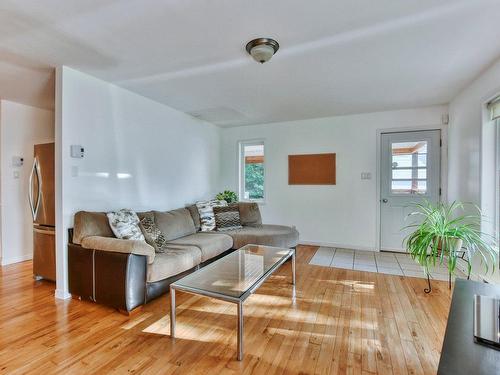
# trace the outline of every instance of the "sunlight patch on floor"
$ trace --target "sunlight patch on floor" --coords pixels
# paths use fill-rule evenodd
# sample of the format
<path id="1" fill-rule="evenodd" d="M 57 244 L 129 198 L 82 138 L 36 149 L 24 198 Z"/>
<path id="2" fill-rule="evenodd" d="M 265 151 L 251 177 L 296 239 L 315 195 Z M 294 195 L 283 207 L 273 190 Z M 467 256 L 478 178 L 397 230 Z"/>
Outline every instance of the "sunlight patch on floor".
<path id="1" fill-rule="evenodd" d="M 356 289 L 360 290 L 374 290 L 375 286 L 376 285 L 372 282 L 368 282 L 357 280 L 324 280 L 336 284 L 340 284 L 342 285 L 351 287 L 356 290 Z"/>
<path id="2" fill-rule="evenodd" d="M 144 313 L 139 316 L 135 318 L 131 319 L 125 323 L 121 326 L 119 327 L 122 329 L 128 330 L 133 328 L 153 315 L 152 313 Z"/>
<path id="3" fill-rule="evenodd" d="M 169 335 L 170 333 L 170 318 L 168 315 L 161 318 L 149 326 L 145 328 L 142 332 L 147 333 L 149 333 L 161 335 Z"/>

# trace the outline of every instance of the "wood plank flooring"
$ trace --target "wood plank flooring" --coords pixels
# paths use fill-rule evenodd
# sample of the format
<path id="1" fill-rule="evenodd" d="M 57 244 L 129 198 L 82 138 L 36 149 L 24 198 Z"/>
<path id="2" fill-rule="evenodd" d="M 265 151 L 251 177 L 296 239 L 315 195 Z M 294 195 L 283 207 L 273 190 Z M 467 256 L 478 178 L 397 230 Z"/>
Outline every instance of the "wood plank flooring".
<path id="1" fill-rule="evenodd" d="M 316 247 L 300 246 L 297 250 L 297 280 L 295 301 L 290 283 L 290 263 L 286 264 L 245 302 L 245 353 L 243 362 L 236 361 L 236 309 L 234 304 L 177 292 L 177 339 L 170 339 L 167 296 L 160 298 L 145 306 L 141 312 L 129 319 L 114 310 L 90 302 L 74 300 L 62 301 L 53 299 L 53 284 L 33 281 L 31 273 L 31 261 L 3 267 L 0 271 L 0 374 L 263 374 L 436 374 L 451 297 L 446 282 L 434 281 L 431 295 L 424 294 L 425 279 L 421 279 L 308 265 Z"/>

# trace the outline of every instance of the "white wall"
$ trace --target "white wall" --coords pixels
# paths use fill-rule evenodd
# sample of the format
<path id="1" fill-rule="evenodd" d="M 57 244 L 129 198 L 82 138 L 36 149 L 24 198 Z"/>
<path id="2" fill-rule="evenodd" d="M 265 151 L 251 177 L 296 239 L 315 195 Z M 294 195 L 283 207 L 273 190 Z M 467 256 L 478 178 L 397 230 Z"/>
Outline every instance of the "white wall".
<path id="1" fill-rule="evenodd" d="M 63 212 L 57 219 L 58 230 L 57 243 L 58 274 L 56 295 L 61 298 L 67 298 L 66 258 L 67 228 L 71 227 L 74 213 L 79 210 L 111 210 L 125 208 L 140 210 L 154 209 L 165 210 L 182 207 L 197 200 L 211 197 L 215 194 L 219 171 L 219 128 L 129 91 L 66 67 L 57 69 L 56 78 L 57 137 L 58 143 L 57 154 L 60 160 L 56 174 L 60 188 L 57 212 Z M 70 158 L 70 145 L 82 145 L 85 149 L 85 156 L 82 160 Z"/>
<path id="2" fill-rule="evenodd" d="M 485 71 L 451 101 L 449 107 L 450 113 L 449 136 L 449 201 L 458 200 L 466 202 L 471 202 L 481 207 L 483 215 L 482 230 L 487 233 L 497 237 L 496 229 L 499 224 L 495 215 L 498 204 L 496 194 L 496 141 L 496 131 L 494 122 L 490 120 L 486 105 L 489 100 L 500 94 L 500 59 Z M 480 275 L 490 282 L 500 283 L 500 273 L 497 268 L 495 274 Z M 473 265 L 477 267 L 478 274 L 482 273 L 478 259 L 474 259 Z"/>
<path id="3" fill-rule="evenodd" d="M 484 105 L 493 97 L 500 94 L 500 59 L 467 87 L 450 102 L 449 149 L 449 200 L 459 200 L 480 205 L 486 218 L 482 229 L 492 233 L 494 229 L 495 216 L 495 125 L 489 120 L 489 116 Z"/>
<path id="4" fill-rule="evenodd" d="M 1 251 L 0 256 L 2 265 L 18 262 L 32 258 L 33 248 L 32 219 L 28 202 L 28 184 L 29 176 L 33 162 L 33 145 L 40 143 L 54 142 L 54 112 L 33 107 L 9 101 L 1 100 L 0 105 L 0 155 L 1 165 L 0 169 L 1 223 Z M 20 167 L 13 167 L 13 156 L 19 156 L 24 158 L 24 165 Z M 18 177 L 13 176 L 16 172 Z"/>
<path id="5" fill-rule="evenodd" d="M 269 223 L 296 225 L 301 235 L 301 242 L 316 243 L 370 250 L 375 250 L 377 239 L 377 191 L 376 176 L 377 130 L 397 128 L 441 128 L 441 116 L 447 113 L 447 105 L 425 108 L 373 113 L 242 127 L 223 129 L 222 134 L 222 146 L 221 157 L 222 161 L 220 189 L 228 188 L 238 191 L 237 164 L 237 144 L 239 140 L 256 139 L 265 139 L 266 181 L 266 202 L 261 208 L 264 222 Z M 287 182 L 288 170 L 287 158 L 289 154 L 335 152 L 337 156 L 337 186 L 289 186 Z M 360 180 L 360 172 L 372 172 L 372 180 Z"/>

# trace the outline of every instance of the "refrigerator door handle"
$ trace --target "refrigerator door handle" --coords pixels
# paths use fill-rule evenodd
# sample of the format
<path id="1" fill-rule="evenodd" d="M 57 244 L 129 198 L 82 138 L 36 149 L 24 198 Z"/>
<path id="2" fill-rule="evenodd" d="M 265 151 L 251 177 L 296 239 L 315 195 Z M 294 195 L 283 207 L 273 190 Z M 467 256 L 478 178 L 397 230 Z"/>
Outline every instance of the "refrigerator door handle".
<path id="1" fill-rule="evenodd" d="M 37 216 L 38 216 L 38 212 L 42 196 L 42 180 L 41 176 L 40 165 L 38 159 L 39 158 L 35 158 L 36 171 L 38 186 L 38 192 L 36 204 L 34 212 L 34 217 L 35 221 Z"/>
<path id="2" fill-rule="evenodd" d="M 29 201 L 30 209 L 32 216 L 33 220 L 35 220 L 35 212 L 33 204 L 33 178 L 35 173 L 36 163 L 36 159 L 35 159 L 32 167 L 29 179 L 29 184 L 28 188 L 29 192 L 28 193 L 28 197 Z"/>
<path id="3" fill-rule="evenodd" d="M 29 202 L 33 220 L 36 220 L 38 213 L 41 198 L 42 190 L 42 185 L 40 168 L 38 159 L 35 157 L 32 169 L 29 180 Z M 38 188 L 37 195 L 36 203 L 34 203 L 33 198 L 33 179 L 36 174 Z"/>

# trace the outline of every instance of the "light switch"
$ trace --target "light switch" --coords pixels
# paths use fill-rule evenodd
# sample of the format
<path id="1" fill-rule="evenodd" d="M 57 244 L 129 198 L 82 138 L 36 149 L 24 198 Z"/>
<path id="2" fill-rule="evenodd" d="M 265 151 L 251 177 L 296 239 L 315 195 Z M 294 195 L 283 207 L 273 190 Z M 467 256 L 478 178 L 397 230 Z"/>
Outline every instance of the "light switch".
<path id="1" fill-rule="evenodd" d="M 361 172 L 361 179 L 364 180 L 371 180 L 372 176 L 371 172 Z"/>
<path id="2" fill-rule="evenodd" d="M 83 158 L 84 156 L 84 147 L 83 147 L 80 145 L 71 145 L 70 148 L 70 153 L 72 158 Z"/>
<path id="3" fill-rule="evenodd" d="M 19 179 L 20 177 L 20 175 L 19 170 L 18 172 L 17 170 L 13 172 L 13 175 L 14 179 Z"/>
<path id="4" fill-rule="evenodd" d="M 12 159 L 12 166 L 15 167 L 22 167 L 24 163 L 24 158 L 19 156 L 14 156 Z"/>
<path id="5" fill-rule="evenodd" d="M 72 166 L 71 169 L 71 176 L 74 177 L 78 177 L 79 173 L 79 170 L 78 166 Z"/>

